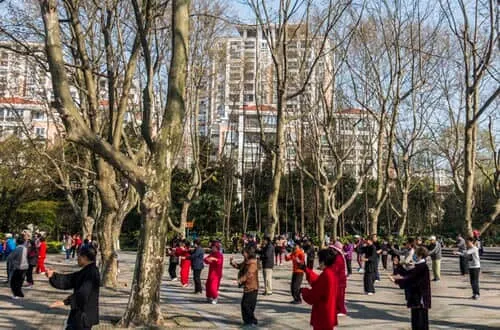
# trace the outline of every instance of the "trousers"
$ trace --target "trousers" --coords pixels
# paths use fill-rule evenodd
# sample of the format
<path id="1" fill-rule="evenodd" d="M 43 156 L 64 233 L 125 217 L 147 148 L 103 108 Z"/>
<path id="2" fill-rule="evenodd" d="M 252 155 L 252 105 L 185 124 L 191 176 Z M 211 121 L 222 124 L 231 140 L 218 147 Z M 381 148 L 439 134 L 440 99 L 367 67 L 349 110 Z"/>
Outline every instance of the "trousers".
<path id="1" fill-rule="evenodd" d="M 479 282 L 480 268 L 469 268 L 469 270 L 470 282 L 472 287 L 473 295 L 480 295 Z"/>
<path id="2" fill-rule="evenodd" d="M 291 292 L 293 299 L 297 302 L 301 302 L 300 290 L 303 279 L 304 274 L 302 273 L 293 273 L 292 277 L 291 286 Z"/>
<path id="3" fill-rule="evenodd" d="M 376 273 L 374 272 L 365 272 L 364 275 L 363 279 L 364 283 L 364 291 L 367 293 L 375 293 L 374 280 L 375 282 L 376 277 Z"/>
<path id="4" fill-rule="evenodd" d="M 441 270 L 441 260 L 439 259 L 437 260 L 432 260 L 432 268 L 434 279 L 439 280 L 440 280 Z"/>
<path id="5" fill-rule="evenodd" d="M 412 330 L 429 330 L 429 328 L 428 309 L 422 308 L 411 308 L 411 320 Z"/>
<path id="6" fill-rule="evenodd" d="M 272 279 L 273 269 L 271 268 L 265 268 L 263 269 L 263 273 L 265 292 L 267 294 L 272 294 Z"/>
<path id="7" fill-rule="evenodd" d="M 244 292 L 243 297 L 241 303 L 241 310 L 243 321 L 246 325 L 253 324 L 257 325 L 256 324 L 258 323 L 256 318 L 254 314 L 256 306 L 258 293 L 258 290 L 253 291 L 249 292 Z"/>
<path id="8" fill-rule="evenodd" d="M 19 297 L 24 297 L 24 295 L 22 291 L 22 287 L 25 277 L 26 274 L 26 270 L 22 270 L 16 269 L 13 273 L 10 281 L 10 285 L 13 295 Z"/>
<path id="9" fill-rule="evenodd" d="M 201 273 L 202 269 L 197 269 L 193 270 L 193 279 L 195 286 L 195 293 L 201 293 L 202 291 L 201 277 Z"/>

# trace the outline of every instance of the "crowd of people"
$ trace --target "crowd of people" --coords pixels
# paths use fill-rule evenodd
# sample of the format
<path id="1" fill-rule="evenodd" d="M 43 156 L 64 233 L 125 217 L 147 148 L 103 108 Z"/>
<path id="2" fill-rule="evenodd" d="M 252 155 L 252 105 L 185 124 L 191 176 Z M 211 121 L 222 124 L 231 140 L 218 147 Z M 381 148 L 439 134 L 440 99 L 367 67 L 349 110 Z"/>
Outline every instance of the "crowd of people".
<path id="1" fill-rule="evenodd" d="M 442 256 L 442 243 L 434 236 L 430 236 L 426 242 L 420 237 L 407 239 L 401 247 L 390 239 L 380 239 L 375 234 L 365 237 L 357 236 L 351 241 L 338 238 L 329 243 L 326 247 L 318 249 L 307 236 L 295 235 L 291 238 L 286 235 L 281 235 L 274 238 L 246 235 L 232 246 L 233 250 L 242 252 L 243 260 L 237 262 L 231 256 L 229 264 L 238 270 L 237 285 L 242 288 L 241 313 L 243 324 L 254 328 L 258 323 L 255 313 L 259 291 L 259 271 L 262 270 L 264 295 L 273 295 L 273 268 L 289 263 L 292 271 L 290 286 L 291 304 L 312 304 L 311 319 L 310 323 L 314 329 L 334 329 L 338 324 L 338 317 L 347 314 L 345 296 L 355 254 L 359 273 L 363 274 L 364 291 L 365 295 L 375 295 L 376 283 L 380 280 L 379 263 L 386 272 L 393 268 L 389 279 L 403 290 L 408 307 L 411 311 L 412 329 L 424 330 L 429 328 L 428 311 L 431 307 L 431 273 L 426 261 L 430 257 L 434 282 L 441 279 L 440 264 Z M 67 260 L 75 253 L 81 270 L 75 273 L 63 275 L 45 267 L 47 245 L 42 234 L 25 231 L 19 236 L 7 235 L 6 240 L 0 243 L 2 255 L 7 261 L 8 281 L 15 300 L 23 297 L 23 284 L 26 279 L 25 289 L 33 286 L 33 271 L 46 275 L 54 288 L 67 290 L 72 288 L 75 292 L 63 301 L 54 302 L 53 307 L 67 305 L 72 309 L 67 323 L 74 328 L 86 329 L 99 322 L 98 308 L 100 277 L 96 264 L 97 246 L 89 237 L 82 242 L 79 235 L 65 234 L 63 242 Z M 204 267 L 209 266 L 205 285 L 205 295 L 208 303 L 217 305 L 223 272 L 224 259 L 222 242 L 218 240 L 211 241 L 207 252 L 198 238 L 191 242 L 177 237 L 170 242 L 167 251 L 169 262 L 168 272 L 171 281 L 178 281 L 176 268 L 180 267 L 179 276 L 182 287 L 189 288 L 190 271 L 194 285 L 194 294 L 203 295 L 201 276 Z M 462 275 L 469 274 L 474 299 L 479 299 L 480 247 L 479 235 L 465 239 L 458 235 L 456 243 L 457 248 L 454 253 L 460 257 L 459 268 Z M 320 273 L 315 272 L 315 260 L 318 260 L 317 269 Z M 309 286 L 302 286 L 305 278 Z"/>

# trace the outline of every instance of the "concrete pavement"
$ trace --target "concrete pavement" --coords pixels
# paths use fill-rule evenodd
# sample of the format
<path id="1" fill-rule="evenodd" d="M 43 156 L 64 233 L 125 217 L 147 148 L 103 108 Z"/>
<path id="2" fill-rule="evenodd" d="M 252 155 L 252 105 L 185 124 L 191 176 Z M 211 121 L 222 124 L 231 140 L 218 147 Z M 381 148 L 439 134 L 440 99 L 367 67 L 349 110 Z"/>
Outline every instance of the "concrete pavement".
<path id="1" fill-rule="evenodd" d="M 500 263 L 496 262 L 482 261 L 481 298 L 478 302 L 469 298 L 472 294 L 468 277 L 458 276 L 458 260 L 453 258 L 444 258 L 442 267 L 444 279 L 437 283 L 432 282 L 433 305 L 430 313 L 431 329 L 472 329 L 485 330 L 500 329 Z M 162 308 L 166 318 L 165 329 L 239 329 L 241 324 L 240 301 L 242 293 L 236 284 L 236 271 L 228 265 L 229 255 L 225 255 L 224 278 L 221 285 L 219 305 L 206 304 L 204 296 L 194 295 L 192 285 L 188 288 L 182 288 L 179 282 L 169 282 L 165 273 L 161 294 Z M 376 284 L 377 292 L 374 296 L 363 295 L 362 282 L 362 274 L 355 274 L 349 279 L 347 295 L 348 316 L 340 318 L 339 329 L 409 329 L 409 312 L 405 306 L 404 293 L 388 280 L 389 272 L 381 270 L 382 281 Z M 0 286 L 0 329 L 62 329 L 68 312 L 67 309 L 52 309 L 48 307 L 53 301 L 62 299 L 69 293 L 52 289 L 44 276 L 39 275 L 35 277 L 36 284 L 33 289 L 24 289 L 26 298 L 21 301 L 10 300 L 11 290 L 4 284 Z M 274 270 L 274 294 L 270 296 L 259 296 L 256 313 L 260 329 L 309 329 L 310 305 L 290 305 L 291 298 L 290 293 L 291 263 L 286 263 Z M 101 323 L 97 329 L 111 329 L 114 322 L 119 319 L 127 304 L 135 257 L 135 253 L 124 252 L 120 253 L 120 288 L 115 290 L 105 289 L 101 291 L 100 309 Z M 69 264 L 65 263 L 62 255 L 49 255 L 47 265 L 60 271 L 71 271 L 77 269 L 74 261 Z M 5 279 L 5 263 L 0 263 L 0 283 Z M 206 278 L 207 270 L 203 270 L 202 279 Z"/>

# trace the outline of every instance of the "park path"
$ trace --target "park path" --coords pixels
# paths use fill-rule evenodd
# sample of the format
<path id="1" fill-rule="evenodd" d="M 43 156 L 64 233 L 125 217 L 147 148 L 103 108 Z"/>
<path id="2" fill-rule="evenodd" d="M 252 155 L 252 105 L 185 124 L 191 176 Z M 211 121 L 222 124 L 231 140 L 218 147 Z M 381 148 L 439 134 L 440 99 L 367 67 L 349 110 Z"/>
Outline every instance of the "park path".
<path id="1" fill-rule="evenodd" d="M 468 277 L 459 276 L 457 259 L 445 258 L 443 262 L 443 281 L 436 283 L 432 282 L 433 304 L 430 314 L 431 329 L 468 329 L 487 330 L 500 329 L 500 262 L 482 262 L 481 289 L 481 299 L 477 301 L 470 300 L 471 292 Z M 220 303 L 216 305 L 207 304 L 204 297 L 192 294 L 192 288 L 182 288 L 178 282 L 167 282 L 165 277 L 161 292 L 162 308 L 167 317 L 164 329 L 239 329 L 241 324 L 240 307 L 241 291 L 236 284 L 236 271 L 228 266 L 229 255 L 225 255 L 224 278 L 221 285 Z M 347 296 L 349 316 L 340 318 L 340 329 L 368 329 L 372 330 L 409 329 L 409 312 L 405 306 L 403 292 L 394 286 L 388 279 L 389 273 L 381 270 L 382 281 L 377 284 L 377 293 L 373 296 L 365 296 L 362 292 L 362 275 L 356 273 L 349 279 Z M 26 297 L 23 301 L 14 301 L 10 299 L 10 289 L 4 284 L 0 285 L 0 329 L 62 329 L 68 311 L 64 309 L 49 309 L 50 302 L 63 299 L 69 293 L 52 289 L 44 276 L 37 275 L 35 288 L 24 290 Z M 259 296 L 256 314 L 260 329 L 309 329 L 310 305 L 290 305 L 289 285 L 291 276 L 291 265 L 287 264 L 275 269 L 274 276 L 274 295 L 269 297 Z M 100 304 L 101 324 L 97 329 L 112 329 L 111 323 L 119 319 L 127 303 L 135 258 L 134 253 L 124 252 L 120 254 L 120 288 L 115 290 L 102 289 Z M 72 271 L 77 269 L 75 262 L 65 263 L 62 255 L 49 255 L 48 266 L 59 271 Z M 0 263 L 0 282 L 5 281 L 5 263 Z M 207 270 L 203 271 L 202 278 L 206 277 Z"/>

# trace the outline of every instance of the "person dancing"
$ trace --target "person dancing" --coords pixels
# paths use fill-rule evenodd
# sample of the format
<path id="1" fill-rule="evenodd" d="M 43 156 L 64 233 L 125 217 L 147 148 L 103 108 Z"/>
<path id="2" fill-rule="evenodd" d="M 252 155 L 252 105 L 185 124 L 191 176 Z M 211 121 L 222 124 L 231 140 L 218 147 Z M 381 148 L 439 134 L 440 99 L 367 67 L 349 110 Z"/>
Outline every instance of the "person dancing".
<path id="1" fill-rule="evenodd" d="M 220 243 L 215 241 L 212 245 L 212 252 L 208 256 L 204 258 L 204 263 L 209 265 L 208 276 L 206 282 L 206 296 L 208 301 L 213 304 L 217 304 L 218 294 L 223 271 L 223 256 L 220 250 Z"/>

